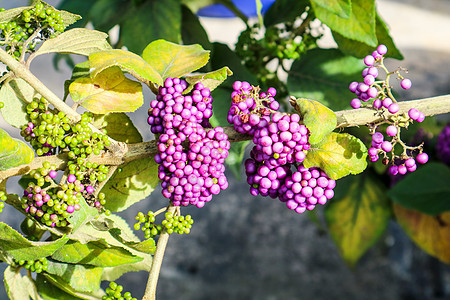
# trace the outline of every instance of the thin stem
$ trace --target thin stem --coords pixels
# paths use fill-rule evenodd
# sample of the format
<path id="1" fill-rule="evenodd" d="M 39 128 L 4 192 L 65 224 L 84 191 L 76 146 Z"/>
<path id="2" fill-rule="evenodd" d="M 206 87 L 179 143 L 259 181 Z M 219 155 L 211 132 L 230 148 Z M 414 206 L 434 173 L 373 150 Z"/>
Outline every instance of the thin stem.
<path id="1" fill-rule="evenodd" d="M 166 228 L 164 228 L 158 240 L 155 254 L 153 258 L 152 266 L 150 270 L 146 288 L 144 296 L 142 300 L 156 300 L 156 289 L 162 263 L 165 251 L 169 239 L 169 235 Z M 170 213 L 174 213 L 176 206 L 170 205 L 167 210 Z"/>

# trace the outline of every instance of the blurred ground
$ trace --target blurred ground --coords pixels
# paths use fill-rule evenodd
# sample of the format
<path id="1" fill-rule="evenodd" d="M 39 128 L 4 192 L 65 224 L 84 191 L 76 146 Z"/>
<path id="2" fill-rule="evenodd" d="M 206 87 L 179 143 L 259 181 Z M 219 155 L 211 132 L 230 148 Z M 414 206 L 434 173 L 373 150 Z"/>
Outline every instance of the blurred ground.
<path id="1" fill-rule="evenodd" d="M 395 224 L 391 224 L 387 233 L 377 245 L 351 270 L 343 263 L 330 237 L 323 233 L 304 215 L 298 215 L 289 211 L 276 200 L 249 196 L 246 182 L 233 179 L 230 173 L 230 188 L 202 209 L 186 208 L 184 213 L 193 215 L 195 222 L 190 236 L 174 236 L 169 242 L 158 289 L 158 299 L 209 300 L 245 300 L 323 300 L 327 299 L 348 300 L 427 300 L 450 299 L 450 268 L 425 254 L 414 245 Z M 414 99 L 450 93 L 450 0 L 405 0 L 400 1 L 377 1 L 380 14 L 389 25 L 395 41 L 405 57 L 404 61 L 390 61 L 391 66 L 401 65 L 408 67 L 414 88 L 400 96 L 405 99 Z M 64 64 L 60 65 L 62 72 L 47 72 L 52 58 L 42 56 L 33 61 L 32 71 L 58 95 L 63 96 L 63 81 L 70 77 L 70 71 Z M 233 19 L 202 19 L 211 40 L 233 44 L 242 28 L 240 21 Z M 143 294 L 147 273 L 129 273 L 119 281 L 139 299 Z M 146 141 L 150 139 L 146 118 L 145 105 L 132 117 Z M 5 208 L 5 212 L 0 215 L 0 220 L 18 227 L 19 214 L 10 208 Z M 142 201 L 121 215 L 128 217 L 131 224 L 137 211 L 146 211 L 150 209 L 148 201 Z M 156 190 L 150 197 L 151 210 L 166 204 Z M 2 1 L 2 5 L 8 7 L 25 5 L 27 1 Z M 18 131 L 0 120 L 0 127 L 12 131 L 18 136 Z M 7 299 L 1 287 L 0 299 Z M 332 46 L 331 42 L 325 38 L 323 44 Z M 58 1 L 47 1 L 52 4 Z"/>

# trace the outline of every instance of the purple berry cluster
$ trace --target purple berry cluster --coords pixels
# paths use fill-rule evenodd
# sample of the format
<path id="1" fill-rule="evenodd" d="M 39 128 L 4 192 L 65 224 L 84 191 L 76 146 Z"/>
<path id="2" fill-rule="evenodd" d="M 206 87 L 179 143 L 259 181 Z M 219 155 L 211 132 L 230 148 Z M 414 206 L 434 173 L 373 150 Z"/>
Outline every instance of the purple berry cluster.
<path id="1" fill-rule="evenodd" d="M 353 81 L 349 86 L 349 90 L 356 95 L 356 98 L 352 99 L 350 104 L 352 108 L 357 109 L 361 107 L 366 107 L 373 108 L 377 110 L 381 110 L 386 109 L 390 114 L 395 114 L 399 111 L 399 107 L 390 90 L 389 79 L 391 75 L 387 70 L 383 63 L 384 57 L 388 50 L 385 45 L 379 45 L 375 51 L 371 55 L 367 55 L 364 59 L 364 63 L 367 67 L 362 71 L 363 81 L 359 82 Z M 400 73 L 400 69 L 392 73 L 397 74 L 401 80 L 400 85 L 403 89 L 410 89 L 412 84 L 411 80 L 403 77 Z M 384 80 L 377 79 L 379 76 L 379 69 L 386 71 L 386 79 Z"/>
<path id="2" fill-rule="evenodd" d="M 450 123 L 443 128 L 443 129 L 439 135 L 437 141 L 436 148 L 437 154 L 441 161 L 448 165 L 450 165 Z"/>
<path id="3" fill-rule="evenodd" d="M 259 87 L 253 87 L 247 82 L 236 81 L 233 86 L 232 103 L 228 116 L 228 123 L 233 124 L 236 131 L 253 135 L 254 146 L 250 154 L 250 158 L 245 161 L 245 166 L 247 181 L 250 186 L 250 194 L 255 195 L 270 196 L 286 203 L 287 207 L 299 213 L 313 209 L 317 203 L 323 204 L 334 196 L 333 189 L 336 182 L 328 178 L 325 173 L 315 168 L 307 169 L 301 164 L 305 158 L 306 152 L 310 147 L 308 140 L 309 131 L 304 125 L 299 123 L 301 119 L 298 114 L 288 114 L 278 112 L 279 104 L 274 98 L 276 92 L 275 88 L 270 88 L 265 92 L 261 92 Z M 297 172 L 291 172 L 293 167 L 297 168 Z M 318 179 L 321 185 L 318 187 Z"/>
<path id="4" fill-rule="evenodd" d="M 212 197 L 228 187 L 224 163 L 230 148 L 228 137 L 224 132 L 223 128 L 219 127 L 208 130 L 204 129 L 210 127 L 209 119 L 212 115 L 212 99 L 210 90 L 201 83 L 196 84 L 190 94 L 186 95 L 181 94 L 187 87 L 187 83 L 179 78 L 167 78 L 164 83 L 159 89 L 157 99 L 151 102 L 148 120 L 152 132 L 158 134 L 157 148 L 159 153 L 155 157 L 155 161 L 159 164 L 158 175 L 161 182 L 163 196 L 171 200 L 172 204 L 176 206 L 186 206 L 190 204 L 199 207 L 203 207 L 205 203 L 211 201 Z"/>

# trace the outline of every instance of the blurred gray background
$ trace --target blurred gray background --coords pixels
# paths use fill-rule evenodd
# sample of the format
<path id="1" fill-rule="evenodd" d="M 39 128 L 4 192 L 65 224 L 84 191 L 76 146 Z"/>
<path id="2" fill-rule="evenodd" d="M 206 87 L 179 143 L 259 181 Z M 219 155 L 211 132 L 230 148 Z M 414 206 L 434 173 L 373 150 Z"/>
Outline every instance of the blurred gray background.
<path id="1" fill-rule="evenodd" d="M 350 300 L 354 299 L 375 300 L 427 300 L 450 299 L 450 267 L 427 255 L 415 246 L 397 225 L 392 223 L 384 237 L 363 257 L 354 270 L 350 270 L 341 259 L 330 237 L 311 222 L 305 214 L 299 215 L 287 209 L 277 200 L 249 196 L 246 180 L 236 180 L 229 174 L 229 189 L 217 196 L 202 209 L 190 208 L 183 209 L 183 214 L 191 214 L 196 222 L 189 236 L 171 236 L 162 268 L 158 289 L 158 299 L 206 300 L 210 299 L 259 300 L 322 300 L 329 299 Z M 450 0 L 404 0 L 400 1 L 377 1 L 377 7 L 390 29 L 395 42 L 405 57 L 405 61 L 390 61 L 390 66 L 406 66 L 410 72 L 408 76 L 413 82 L 413 88 L 401 96 L 405 99 L 414 99 L 450 93 Z M 71 71 L 66 65 L 60 64 L 61 71 L 52 72 L 52 56 L 40 56 L 32 63 L 32 71 L 58 95 L 62 97 L 64 81 L 70 77 Z M 212 41 L 234 44 L 243 25 L 236 19 L 203 19 L 201 19 Z M 138 211 L 155 210 L 167 204 L 157 189 L 148 199 L 133 206 L 121 215 L 129 219 L 130 224 L 134 224 L 134 217 Z M 147 279 L 147 272 L 128 273 L 118 280 L 136 299 L 142 297 Z M 146 93 L 146 103 L 135 113 L 130 115 L 146 141 L 152 138 L 146 123 L 147 100 L 152 97 Z M 0 220 L 18 228 L 22 216 L 8 206 L 0 216 Z M 8 8 L 26 5 L 27 1 L 2 0 L 0 5 Z M 19 137 L 19 129 L 12 128 L 0 118 L 0 127 Z M 8 185 L 9 191 L 20 193 L 13 179 Z M 321 42 L 323 46 L 333 46 L 331 39 L 326 36 Z M 0 286 L 0 299 L 7 299 L 4 288 Z M 54 6 L 60 1 L 46 1 Z M 2 263 L 1 272 L 7 267 Z M 323 209 L 317 208 L 320 216 Z"/>

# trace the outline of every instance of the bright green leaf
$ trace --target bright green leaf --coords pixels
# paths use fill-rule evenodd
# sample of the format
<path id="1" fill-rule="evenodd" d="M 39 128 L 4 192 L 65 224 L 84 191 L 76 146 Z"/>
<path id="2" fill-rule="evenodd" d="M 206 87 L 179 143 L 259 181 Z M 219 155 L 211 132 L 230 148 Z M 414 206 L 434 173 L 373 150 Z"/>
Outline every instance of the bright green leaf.
<path id="1" fill-rule="evenodd" d="M 157 70 L 163 79 L 170 77 L 180 77 L 199 69 L 207 63 L 209 59 L 209 51 L 205 50 L 199 45 L 179 45 L 163 40 L 156 40 L 148 45 L 144 50 L 142 57 L 148 63 L 156 70 Z"/>
<path id="2" fill-rule="evenodd" d="M 150 65 L 138 55 L 125 50 L 113 49 L 114 50 L 102 51 L 89 55 L 89 61 L 91 78 L 95 78 L 100 73 L 104 70 L 113 66 L 118 66 L 123 70 L 129 73 L 140 81 L 145 83 L 152 82 L 162 85 L 163 81 L 162 77 L 154 67 Z"/>
<path id="3" fill-rule="evenodd" d="M 106 69 L 93 78 L 85 77 L 79 78 L 70 84 L 69 91 L 72 98 L 75 102 L 79 102 L 85 108 L 94 113 L 99 114 L 111 112 L 127 112 L 134 111 L 140 107 L 143 103 L 142 85 L 138 82 L 126 78 L 119 67 L 111 67 Z"/>
<path id="4" fill-rule="evenodd" d="M 276 0 L 267 11 L 264 16 L 264 25 L 267 27 L 280 23 L 291 22 L 295 20 L 299 16 L 303 13 L 310 4 L 308 0 L 298 0 L 294 1 L 290 0 Z"/>
<path id="5" fill-rule="evenodd" d="M 104 269 L 97 267 L 77 264 L 79 265 L 58 262 L 53 260 L 49 260 L 48 266 L 47 273 L 55 275 L 59 277 L 72 287 L 75 290 L 83 292 L 90 292 L 97 291 L 100 287 L 101 275 Z"/>
<path id="6" fill-rule="evenodd" d="M 10 9 L 0 12 L 0 23 L 6 23 L 14 20 L 19 16 L 21 15 L 24 10 L 27 10 L 32 8 L 32 6 L 27 6 L 25 7 L 19 7 Z"/>
<path id="7" fill-rule="evenodd" d="M 64 236 L 54 241 L 46 242 L 33 242 L 27 239 L 14 229 L 8 225 L 4 223 L 0 222 L 0 250 L 6 253 L 16 259 L 21 260 L 34 260 L 52 255 L 56 251 L 64 245 L 68 241 L 68 237 Z"/>
<path id="8" fill-rule="evenodd" d="M 34 284 L 31 279 L 27 276 L 22 276 L 19 269 L 15 269 L 8 265 L 4 273 L 4 279 L 5 289 L 7 293 L 10 300 L 26 300 L 30 298 L 30 293 L 33 293 L 33 286 Z"/>
<path id="9" fill-rule="evenodd" d="M 36 275 L 36 285 L 39 295 L 45 300 L 77 300 L 81 299 L 90 300 L 101 300 L 103 295 L 105 295 L 104 291 L 100 289 L 94 292 L 89 293 L 85 292 L 76 291 L 63 280 L 59 277 L 48 274 L 43 274 L 41 273 Z"/>
<path id="10" fill-rule="evenodd" d="M 450 210 L 450 203 L 449 199 L 450 191 L 450 168 L 442 163 L 428 163 L 394 185 L 388 193 L 389 197 L 395 202 L 408 209 L 414 209 L 423 213 L 431 215 L 437 215 Z"/>
<path id="11" fill-rule="evenodd" d="M 132 254 L 131 252 L 121 247 L 113 246 L 101 241 L 90 242 L 83 244 L 77 241 L 71 240 L 70 241 L 54 253 L 53 252 L 52 258 L 59 261 L 76 264 L 85 264 L 102 267 L 110 267 L 142 261 L 143 258 Z"/>
<path id="12" fill-rule="evenodd" d="M 121 29 L 120 36 L 124 45 L 130 50 L 136 53 L 142 53 L 143 49 L 147 46 L 150 41 L 154 41 L 158 39 L 164 39 L 176 43 L 180 42 L 181 34 L 181 6 L 179 0 L 148 0 L 132 9 L 130 9 L 124 17 L 124 20 L 121 24 Z"/>
<path id="13" fill-rule="evenodd" d="M 335 111 L 348 108 L 350 101 L 354 96 L 348 89 L 349 82 L 361 80 L 361 72 L 364 66 L 361 60 L 351 56 L 346 56 L 336 49 L 314 49 L 309 51 L 298 60 L 294 62 L 290 71 L 287 83 L 290 94 L 299 98 L 306 98 L 313 99 L 320 102 Z"/>
<path id="14" fill-rule="evenodd" d="M 98 216 L 99 213 L 97 209 L 93 207 L 88 205 L 85 200 L 81 200 L 79 203 L 81 209 L 72 214 L 68 217 L 68 221 L 70 224 L 71 229 L 72 227 L 72 232 L 74 232 L 80 227 L 94 218 Z"/>
<path id="15" fill-rule="evenodd" d="M 111 47 L 106 40 L 107 34 L 99 31 L 82 28 L 75 28 L 62 33 L 55 38 L 45 41 L 33 55 L 38 55 L 52 53 L 63 53 L 83 55 L 88 56 L 93 53 L 111 49 Z"/>
<path id="16" fill-rule="evenodd" d="M 184 79 L 190 84 L 190 88 L 187 89 L 187 91 L 190 91 L 196 83 L 201 83 L 212 91 L 228 78 L 228 76 L 230 76 L 234 73 L 227 67 L 220 68 L 222 69 L 206 73 L 188 76 Z"/>
<path id="17" fill-rule="evenodd" d="M 8 80 L 1 85 L 0 92 L 0 98 L 2 103 L 3 101 L 4 106 L 1 110 L 2 115 L 5 121 L 9 124 L 15 127 L 20 128 L 25 125 L 28 124 L 29 120 L 27 117 L 26 108 L 27 104 L 32 102 L 34 97 L 39 96 L 32 87 L 22 79 L 14 79 L 12 80 Z"/>
<path id="18" fill-rule="evenodd" d="M 295 99 L 294 107 L 302 116 L 304 125 L 308 128 L 310 132 L 309 141 L 310 144 L 315 144 L 321 141 L 324 137 L 335 129 L 337 124 L 337 118 L 334 112 L 325 106 L 320 103 L 316 101 L 303 98 Z"/>
<path id="19" fill-rule="evenodd" d="M 142 136 L 134 125 L 131 119 L 124 113 L 110 113 L 102 115 L 94 115 L 94 126 L 101 130 L 106 130 L 108 136 L 117 141 L 128 143 L 137 143 L 142 142 Z"/>
<path id="20" fill-rule="evenodd" d="M 367 149 L 360 139 L 346 133 L 338 133 L 332 132 L 317 144 L 312 144 L 303 163 L 306 168 L 314 167 L 318 167 L 324 171 L 330 178 L 336 180 L 350 174 L 358 174 L 365 170 L 367 163 L 366 159 L 367 155 Z"/>
<path id="21" fill-rule="evenodd" d="M 343 258 L 348 265 L 353 266 L 366 251 L 378 240 L 385 230 L 388 224 L 391 214 L 391 209 L 390 204 L 384 192 L 384 187 L 377 181 L 373 178 L 365 174 L 348 177 L 338 182 L 336 189 L 340 189 L 342 191 L 336 191 L 336 196 L 328 204 L 325 209 L 325 218 L 332 238 L 336 244 Z M 340 193 L 342 197 L 338 197 Z"/>
<path id="22" fill-rule="evenodd" d="M 351 0 L 311 0 L 312 5 L 316 7 L 320 7 L 327 10 L 332 13 L 342 18 L 347 19 L 351 16 L 352 9 L 352 5 Z"/>
<path id="23" fill-rule="evenodd" d="M 354 56 L 360 58 L 362 58 L 372 53 L 376 49 L 373 47 L 361 42 L 355 40 L 349 39 L 336 32 L 333 32 L 333 36 L 341 51 L 346 54 Z M 392 38 L 389 34 L 389 30 L 384 22 L 378 14 L 376 16 L 376 33 L 378 44 L 382 44 L 387 45 L 388 51 L 385 57 L 391 57 L 397 59 L 403 59 L 403 55 L 401 54 L 399 50 L 396 46 Z"/>
<path id="24" fill-rule="evenodd" d="M 0 171 L 7 170 L 7 169 L 29 163 L 34 159 L 34 153 L 32 149 L 26 144 L 22 141 L 11 137 L 7 134 L 7 132 L 0 128 Z"/>
<path id="25" fill-rule="evenodd" d="M 153 157 L 148 157 L 129 162 L 116 171 L 112 177 L 105 185 L 101 191 L 107 195 L 105 208 L 114 212 L 123 211 L 133 204 L 138 202 L 144 199 L 151 194 L 151 193 L 159 183 L 158 172 L 158 164 L 155 162 Z"/>
<path id="26" fill-rule="evenodd" d="M 329 10 L 327 4 L 330 2 L 325 0 L 317 1 L 315 0 L 311 2 L 316 17 L 325 24 L 333 31 L 337 32 L 347 38 L 362 42 L 373 47 L 377 47 L 377 40 L 375 26 L 375 18 L 376 14 L 375 9 L 375 0 L 352 0 L 350 17 L 342 17 Z M 333 2 L 345 2 L 343 1 L 339 1 L 333 0 Z M 317 4 L 319 3 L 323 4 L 323 6 Z"/>
<path id="27" fill-rule="evenodd" d="M 412 209 L 408 209 L 398 204 L 394 203 L 393 207 L 396 219 L 399 225 L 403 228 L 406 233 L 421 249 L 445 263 L 450 264 L 450 212 L 446 212 L 436 216 L 432 216 L 424 214 Z"/>

